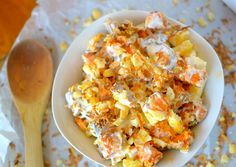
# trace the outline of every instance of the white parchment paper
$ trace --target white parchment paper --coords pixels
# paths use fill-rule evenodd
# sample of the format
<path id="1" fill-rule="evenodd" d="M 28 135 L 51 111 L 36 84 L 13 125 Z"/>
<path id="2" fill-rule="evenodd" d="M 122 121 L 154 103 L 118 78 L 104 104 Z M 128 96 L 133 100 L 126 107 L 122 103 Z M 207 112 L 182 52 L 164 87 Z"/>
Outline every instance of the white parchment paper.
<path id="1" fill-rule="evenodd" d="M 133 1 L 121 0 L 38 0 L 38 6 L 33 10 L 32 15 L 23 28 L 15 43 L 28 38 L 33 38 L 38 40 L 45 44 L 51 51 L 55 67 L 55 71 L 64 53 L 59 46 L 63 43 L 68 45 L 72 42 L 74 37 L 82 31 L 84 22 L 91 14 L 92 9 L 98 8 L 105 14 L 118 10 L 131 9 L 138 9 L 142 10 L 155 11 L 159 10 L 176 19 L 185 20 L 187 25 L 193 25 L 193 28 L 203 36 L 209 35 L 213 29 L 218 29 L 222 32 L 221 39 L 230 49 L 235 50 L 236 36 L 236 16 L 229 8 L 224 5 L 222 1 L 217 0 L 207 1 L 203 0 L 193 1 L 181 0 L 177 1 L 167 0 L 135 0 Z M 0 166 L 14 166 L 15 163 L 19 166 L 24 166 L 24 149 L 23 136 L 20 119 L 12 101 L 6 76 L 6 62 L 0 73 Z M 49 106 L 44 119 L 43 130 L 43 140 L 45 164 L 52 166 L 70 166 L 71 161 L 77 161 L 80 157 L 79 153 L 69 151 L 70 146 L 59 133 L 53 121 L 50 107 Z M 219 128 L 216 124 L 204 146 L 198 153 L 206 153 L 209 157 L 216 145 L 216 140 L 219 133 Z M 236 112 L 235 97 L 235 88 L 231 85 L 226 85 L 225 90 L 224 105 L 231 111 Z M 87 161 L 89 166 L 96 166 L 97 165 L 84 158 L 78 162 L 78 166 L 85 166 Z M 202 29 L 197 23 L 198 18 L 205 18 L 208 25 Z M 236 142 L 236 128 L 235 126 L 230 129 L 230 139 Z M 210 10 L 215 14 L 214 22 L 207 21 L 207 15 Z M 236 161 L 233 157 L 226 166 L 232 166 L 236 165 Z M 229 24 L 222 24 L 222 19 L 229 19 Z M 234 60 L 236 55 L 232 53 Z M 203 8 L 200 12 L 198 8 Z"/>

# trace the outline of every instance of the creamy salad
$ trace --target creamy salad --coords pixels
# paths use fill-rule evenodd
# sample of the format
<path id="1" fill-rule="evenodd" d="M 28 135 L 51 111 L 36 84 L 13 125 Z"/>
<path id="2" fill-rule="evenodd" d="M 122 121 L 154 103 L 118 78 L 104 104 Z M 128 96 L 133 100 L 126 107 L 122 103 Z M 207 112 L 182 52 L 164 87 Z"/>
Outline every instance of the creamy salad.
<path id="1" fill-rule="evenodd" d="M 182 27 L 169 22 L 163 13 L 159 12 L 152 12 L 146 18 L 144 24 L 139 25 L 135 25 L 130 21 L 125 21 L 121 23 L 114 20 L 107 20 L 105 24 L 108 33 L 99 33 L 89 41 L 87 49 L 82 56 L 84 61 L 83 68 L 84 76 L 83 80 L 71 86 L 65 96 L 67 101 L 67 107 L 72 111 L 75 122 L 79 127 L 89 137 L 94 137 L 94 143 L 104 158 L 110 160 L 112 165 L 122 164 L 125 167 L 150 167 L 158 163 L 163 156 L 163 151 L 170 149 L 176 149 L 187 153 L 191 144 L 194 140 L 194 135 L 191 129 L 204 119 L 207 113 L 206 107 L 203 104 L 201 96 L 207 79 L 206 62 L 198 57 L 197 53 L 189 37 L 189 32 L 188 27 Z"/>

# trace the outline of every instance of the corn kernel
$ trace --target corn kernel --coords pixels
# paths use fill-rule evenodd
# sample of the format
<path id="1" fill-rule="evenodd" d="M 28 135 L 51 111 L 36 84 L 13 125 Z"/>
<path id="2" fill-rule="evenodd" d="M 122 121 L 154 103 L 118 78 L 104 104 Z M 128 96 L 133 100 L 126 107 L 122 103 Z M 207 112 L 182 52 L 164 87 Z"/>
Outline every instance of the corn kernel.
<path id="1" fill-rule="evenodd" d="M 95 7 L 92 11 L 92 15 L 93 19 L 97 20 L 99 18 L 102 16 L 102 13 L 100 9 L 96 8 Z"/>
<path id="2" fill-rule="evenodd" d="M 184 129 L 182 120 L 181 119 L 178 115 L 171 110 L 170 113 L 170 117 L 169 115 L 168 122 L 169 124 L 174 130 L 175 131 L 178 133 L 181 133 L 183 130 Z"/>

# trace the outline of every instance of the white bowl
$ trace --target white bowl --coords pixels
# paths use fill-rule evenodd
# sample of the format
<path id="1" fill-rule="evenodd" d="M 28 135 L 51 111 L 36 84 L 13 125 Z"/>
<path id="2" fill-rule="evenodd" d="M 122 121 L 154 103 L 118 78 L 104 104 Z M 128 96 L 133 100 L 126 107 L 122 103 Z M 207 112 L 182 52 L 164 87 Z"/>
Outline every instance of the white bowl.
<path id="1" fill-rule="evenodd" d="M 83 61 L 81 56 L 85 50 L 89 40 L 95 35 L 100 32 L 106 32 L 103 24 L 105 20 L 109 18 L 120 21 L 129 20 L 133 21 L 136 24 L 142 23 L 149 12 L 145 11 L 138 11 L 133 10 L 129 11 L 122 11 L 110 14 L 103 17 L 96 21 L 82 32 L 73 42 L 68 49 L 61 62 L 58 68 L 54 81 L 52 95 L 52 108 L 54 119 L 59 130 L 66 140 L 78 151 L 90 159 L 104 166 L 110 166 L 110 162 L 101 157 L 93 143 L 94 139 L 86 137 L 86 136 L 78 127 L 74 122 L 73 117 L 71 112 L 65 108 L 66 103 L 65 98 L 65 93 L 70 86 L 81 80 L 82 74 L 82 68 Z M 204 120 L 193 129 L 195 135 L 195 139 L 188 153 L 183 153 L 173 150 L 167 151 L 164 153 L 164 157 L 158 164 L 159 167 L 163 166 L 167 167 L 176 166 L 182 166 L 191 159 L 198 150 L 204 143 L 212 129 L 217 119 L 221 106 L 223 96 L 224 84 L 224 80 L 222 67 L 218 57 L 215 51 L 207 41 L 194 31 L 190 30 L 191 41 L 193 42 L 194 46 L 197 51 L 199 56 L 207 62 L 208 80 L 204 92 L 205 97 L 204 102 L 208 109 L 208 114 Z M 179 22 L 169 18 L 170 21 L 180 24 Z"/>

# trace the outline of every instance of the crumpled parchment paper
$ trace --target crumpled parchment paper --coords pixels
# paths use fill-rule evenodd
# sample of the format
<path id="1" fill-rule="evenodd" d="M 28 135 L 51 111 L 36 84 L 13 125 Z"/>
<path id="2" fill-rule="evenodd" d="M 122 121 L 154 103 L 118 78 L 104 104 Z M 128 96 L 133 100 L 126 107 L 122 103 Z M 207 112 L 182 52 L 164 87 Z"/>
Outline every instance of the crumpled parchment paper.
<path id="1" fill-rule="evenodd" d="M 33 38 L 38 40 L 45 44 L 51 51 L 55 67 L 55 71 L 67 47 L 73 40 L 75 36 L 81 32 L 84 27 L 84 23 L 91 15 L 92 9 L 97 8 L 101 10 L 104 15 L 117 10 L 132 9 L 155 11 L 159 10 L 164 12 L 169 16 L 184 22 L 188 25 L 192 25 L 195 30 L 204 36 L 209 36 L 213 29 L 219 29 L 224 34 L 220 37 L 224 44 L 233 50 L 235 49 L 236 37 L 235 26 L 236 28 L 236 15 L 220 1 L 216 0 L 208 1 L 167 0 L 164 2 L 160 0 L 138 0 L 134 1 L 120 0 L 42 0 L 38 0 L 38 6 L 33 10 L 32 15 L 23 28 L 15 43 L 28 38 Z M 24 149 L 23 134 L 19 117 L 12 101 L 6 75 L 6 62 L 0 73 L 0 166 L 24 166 Z M 53 121 L 50 107 L 50 103 L 48 109 L 45 114 L 42 130 L 45 166 L 70 166 L 73 164 L 78 164 L 78 166 L 98 166 L 87 159 L 82 157 L 79 153 L 75 152 L 59 133 Z M 198 154 L 204 153 L 209 157 L 216 145 L 220 129 L 216 124 L 205 145 Z M 224 104 L 231 112 L 236 112 L 234 84 L 227 84 L 225 90 Z M 229 136 L 231 140 L 236 141 L 236 127 L 230 127 Z M 207 27 L 202 27 L 197 24 L 199 18 L 204 18 L 207 23 Z M 236 163 L 235 158 L 232 158 L 226 166 L 234 166 Z M 210 22 L 208 16 L 209 10 L 215 15 L 214 19 Z M 228 19 L 230 22 L 224 25 L 222 19 Z M 236 70 L 234 65 L 233 70 Z M 236 56 L 233 52 L 232 55 Z"/>

